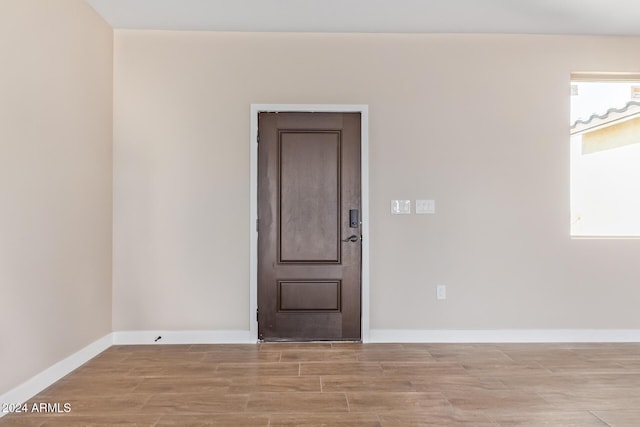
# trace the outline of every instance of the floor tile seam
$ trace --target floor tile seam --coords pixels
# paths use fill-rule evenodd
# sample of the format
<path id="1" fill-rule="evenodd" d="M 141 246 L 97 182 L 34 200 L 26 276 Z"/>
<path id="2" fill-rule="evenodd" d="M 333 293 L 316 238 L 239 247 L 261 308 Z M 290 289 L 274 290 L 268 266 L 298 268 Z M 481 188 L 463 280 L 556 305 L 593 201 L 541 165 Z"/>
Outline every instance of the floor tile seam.
<path id="1" fill-rule="evenodd" d="M 498 397 L 494 395 L 490 396 L 493 398 L 497 398 L 500 400 L 504 400 L 512 396 L 514 392 L 517 392 L 520 390 L 508 389 L 491 390 L 486 390 L 489 394 L 496 393 L 504 393 L 504 396 Z M 520 391 L 523 395 L 529 395 L 533 393 L 533 397 L 542 401 L 545 405 L 549 405 L 553 408 L 558 408 L 546 399 L 541 396 L 535 391 L 526 390 L 524 391 Z M 460 392 L 458 391 L 444 390 L 440 392 L 447 400 L 456 399 L 464 399 L 455 395 Z"/>
<path id="2" fill-rule="evenodd" d="M 444 399 L 447 403 L 449 407 L 452 410 L 454 410 L 459 409 L 455 407 L 451 401 L 445 394 L 444 392 L 440 392 L 442 399 Z"/>
<path id="3" fill-rule="evenodd" d="M 200 378 L 203 376 L 200 374 L 193 374 L 189 375 L 179 374 L 161 375 L 145 375 L 144 376 L 132 375 L 132 377 L 139 377 L 144 380 L 161 379 L 166 379 L 168 380 L 180 378 L 184 378 L 193 379 Z M 213 375 L 209 378 L 223 379 L 227 377 L 224 376 L 219 376 Z M 215 374 L 215 370 L 213 373 Z"/>
<path id="4" fill-rule="evenodd" d="M 499 426 L 502 426 L 500 419 L 501 415 L 500 412 L 505 410 L 502 408 L 494 408 L 492 409 L 483 409 L 475 412 L 481 412 L 490 422 L 494 423 Z M 568 409 L 564 410 L 560 408 L 554 408 L 549 411 L 545 411 L 545 413 L 551 412 L 555 414 L 562 413 L 582 413 L 592 415 L 591 411 L 586 410 L 582 409 Z M 607 426 L 613 427 L 606 423 L 605 424 L 599 417 L 595 417 L 597 420 L 602 422 Z M 509 426 L 513 425 L 513 423 L 508 423 Z M 545 421 L 545 425 L 550 425 Z M 536 412 L 536 409 L 531 411 Z"/>
<path id="5" fill-rule="evenodd" d="M 85 412 L 78 412 L 73 410 L 69 413 L 51 414 L 53 413 L 29 414 L 22 418 L 35 419 L 44 419 L 45 421 L 49 418 L 56 419 L 87 418 L 92 418 L 101 417 L 108 418 L 124 416 L 142 417 L 151 416 L 156 416 L 161 417 L 167 415 L 171 415 L 170 413 L 152 414 L 139 413 L 144 408 L 142 407 L 131 408 L 124 410 L 115 410 L 109 411 L 103 410 L 95 411 L 93 410 Z M 3 418 L 0 418 L 1 422 Z"/>
<path id="6" fill-rule="evenodd" d="M 427 392 L 413 391 L 400 391 L 396 392 L 378 391 L 343 391 L 346 395 L 364 395 L 365 397 L 368 395 L 391 395 L 395 397 L 401 395 L 403 396 L 428 395 L 424 397 L 432 398 L 436 398 L 447 401 L 448 404 L 452 405 L 449 398 L 445 394 L 444 392 L 436 391 Z M 329 393 L 339 393 L 337 392 L 326 392 Z"/>
<path id="7" fill-rule="evenodd" d="M 156 427 L 161 420 L 163 416 L 162 415 L 158 415 L 155 422 L 152 425 L 152 427 Z"/>
<path id="8" fill-rule="evenodd" d="M 219 389 L 213 389 L 201 391 L 170 391 L 166 392 L 162 391 L 131 393 L 133 396 L 138 395 L 143 395 L 148 394 L 153 397 L 154 396 L 158 396 L 167 397 L 171 396 L 196 395 L 243 395 L 248 393 L 230 393 L 228 389 L 232 386 L 225 386 Z"/>
<path id="9" fill-rule="evenodd" d="M 294 365 L 301 362 L 290 362 L 286 361 L 282 362 L 276 361 L 259 361 L 252 360 L 248 361 L 240 362 L 235 361 L 229 362 L 220 362 L 216 364 L 216 368 L 223 367 L 231 367 L 235 366 L 240 367 L 246 367 L 246 365 L 267 366 L 280 366 L 289 364 L 290 365 Z"/>
<path id="10" fill-rule="evenodd" d="M 640 387 L 640 384 L 609 384 L 603 385 L 600 383 L 589 383 L 585 384 L 580 384 L 588 389 L 596 389 L 618 391 L 623 392 L 633 391 L 637 392 Z"/>
<path id="11" fill-rule="evenodd" d="M 189 397 L 200 396 L 223 397 L 227 398 L 242 397 L 247 397 L 253 394 L 262 392 L 246 393 L 228 393 L 216 391 L 214 392 L 185 392 L 163 393 L 151 393 L 143 405 L 147 405 L 151 399 L 155 397 L 168 398 L 180 396 L 191 396 Z"/>
<path id="12" fill-rule="evenodd" d="M 497 349 L 498 353 L 505 357 L 512 362 L 517 363 L 518 361 L 502 350 Z"/>
<path id="13" fill-rule="evenodd" d="M 547 371 L 544 373 L 548 374 L 555 375 L 562 372 L 560 372 L 554 371 L 554 370 L 541 364 L 537 362 L 536 362 L 543 371 Z"/>
<path id="14" fill-rule="evenodd" d="M 279 411 L 269 411 L 262 415 L 269 417 L 269 426 L 272 423 L 274 418 L 279 417 L 293 417 L 308 416 L 327 417 L 331 417 L 344 416 L 350 414 L 357 416 L 358 415 L 362 415 L 373 414 L 368 411 L 351 412 L 347 410 L 338 411 L 340 410 L 332 411 L 322 412 L 314 412 L 313 410 L 305 411 Z M 249 412 L 245 415 L 259 415 Z"/>
<path id="15" fill-rule="evenodd" d="M 243 406 L 243 412 L 245 413 L 249 413 L 249 403 L 251 399 L 251 395 L 250 392 L 247 396 L 246 401 Z"/>
<path id="16" fill-rule="evenodd" d="M 384 426 L 380 412 L 375 412 L 374 414 L 376 418 L 379 425 L 379 427 L 384 427 Z"/>
<path id="17" fill-rule="evenodd" d="M 568 401 L 563 403 L 575 404 L 579 404 L 580 408 L 574 406 L 572 410 L 583 411 L 631 411 L 636 410 L 636 407 L 629 407 L 625 405 L 610 405 L 606 407 L 593 407 L 597 406 L 597 402 L 615 402 L 608 397 L 605 398 L 601 396 L 571 396 L 570 393 L 555 393 L 558 394 L 563 394 Z M 541 393 L 552 394 L 555 392 L 542 392 Z M 590 408 L 582 407 L 587 405 L 591 406 Z M 545 401 L 549 402 L 546 398 Z M 584 405 L 580 404 L 584 402 Z"/>
<path id="18" fill-rule="evenodd" d="M 77 415 L 65 414 L 65 419 L 72 418 L 91 418 L 95 416 L 93 415 Z M 153 418 L 156 421 L 151 421 L 151 425 L 154 426 L 160 422 L 160 419 L 165 415 L 158 415 Z M 54 417 L 49 417 L 49 419 L 45 418 L 37 426 L 41 426 L 45 424 L 50 421 Z M 2 426 L 3 425 L 0 418 L 0 426 Z M 112 417 L 112 414 L 109 414 L 108 417 Z M 107 415 L 105 415 L 106 419 Z"/>
<path id="19" fill-rule="evenodd" d="M 595 414 L 593 410 L 589 410 L 591 411 L 588 411 L 591 415 L 600 421 L 605 425 L 609 427 L 613 427 L 613 425 L 608 423 L 597 415 Z"/>
<path id="20" fill-rule="evenodd" d="M 544 397 L 543 396 L 541 391 L 535 390 L 532 392 L 535 397 L 542 400 L 547 405 L 555 411 L 562 411 L 562 408 L 554 403 L 554 402 Z"/>
<path id="21" fill-rule="evenodd" d="M 349 392 L 341 391 L 331 391 L 327 392 L 313 391 L 264 391 L 258 391 L 256 392 L 245 393 L 244 395 L 248 395 L 250 400 L 255 397 L 260 395 L 272 395 L 276 397 L 282 396 L 284 394 L 293 394 L 303 396 L 316 395 L 319 397 L 321 396 L 330 397 L 331 395 L 338 396 Z M 273 396 L 266 396 L 269 397 Z"/>
<path id="22" fill-rule="evenodd" d="M 31 403 L 45 401 L 75 400 L 86 399 L 105 399 L 122 397 L 124 395 L 144 395 L 149 393 L 147 392 L 137 392 L 134 390 L 123 392 L 113 392 L 102 394 L 98 394 L 84 393 L 80 394 L 76 393 L 70 393 L 46 395 L 43 396 L 37 395 L 29 399 L 27 402 Z"/>
<path id="23" fill-rule="evenodd" d="M 183 410 L 173 410 L 151 415 L 156 415 L 162 418 L 169 417 L 181 417 L 185 416 L 196 417 L 211 416 L 209 415 L 218 416 L 255 416 L 266 415 L 259 412 L 250 410 L 247 406 L 247 409 L 235 410 L 231 412 L 224 410 L 195 410 L 191 409 Z M 84 416 L 93 417 L 100 416 L 117 417 L 123 415 L 122 413 L 102 413 L 94 414 L 84 415 Z M 124 415 L 130 415 L 145 416 L 145 413 L 137 413 L 129 414 L 125 413 Z M 83 417 L 81 416 L 75 416 L 78 417 Z"/>
<path id="24" fill-rule="evenodd" d="M 631 390 L 638 391 L 638 385 L 616 386 L 609 385 L 589 384 L 579 384 L 583 388 L 577 389 L 572 386 L 571 392 L 573 392 L 579 395 L 586 392 L 594 392 L 613 393 L 618 391 L 621 392 L 627 392 Z M 546 393 L 567 393 L 570 391 L 564 391 L 550 390 Z"/>
<path id="25" fill-rule="evenodd" d="M 263 417 L 268 418 L 270 415 L 270 413 L 261 413 L 246 411 L 235 411 L 231 412 L 226 412 L 206 413 L 196 412 L 190 413 L 186 412 L 182 413 L 164 413 L 157 416 L 161 419 L 158 421 L 162 421 L 167 418 L 176 418 L 185 416 L 200 417 L 205 417 L 209 415 L 214 415 L 224 417 Z"/>

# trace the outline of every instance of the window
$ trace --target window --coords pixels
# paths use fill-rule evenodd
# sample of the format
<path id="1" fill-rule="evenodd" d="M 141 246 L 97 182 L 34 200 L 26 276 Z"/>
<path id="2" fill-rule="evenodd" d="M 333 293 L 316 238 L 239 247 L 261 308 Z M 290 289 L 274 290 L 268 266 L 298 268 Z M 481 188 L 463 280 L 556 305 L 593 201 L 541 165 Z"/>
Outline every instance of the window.
<path id="1" fill-rule="evenodd" d="M 587 237 L 640 237 L 640 76 L 572 74 L 571 88 L 571 235 Z"/>

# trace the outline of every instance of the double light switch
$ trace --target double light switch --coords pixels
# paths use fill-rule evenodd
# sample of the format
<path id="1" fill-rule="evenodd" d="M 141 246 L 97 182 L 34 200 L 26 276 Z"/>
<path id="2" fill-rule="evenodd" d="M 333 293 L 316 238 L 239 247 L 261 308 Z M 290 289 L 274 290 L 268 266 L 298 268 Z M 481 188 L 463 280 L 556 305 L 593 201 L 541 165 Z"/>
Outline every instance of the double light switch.
<path id="1" fill-rule="evenodd" d="M 416 214 L 435 214 L 435 200 L 421 199 L 415 200 L 415 210 Z M 391 213 L 395 215 L 398 214 L 411 214 L 411 200 L 402 200 L 399 199 L 395 200 L 391 200 Z"/>

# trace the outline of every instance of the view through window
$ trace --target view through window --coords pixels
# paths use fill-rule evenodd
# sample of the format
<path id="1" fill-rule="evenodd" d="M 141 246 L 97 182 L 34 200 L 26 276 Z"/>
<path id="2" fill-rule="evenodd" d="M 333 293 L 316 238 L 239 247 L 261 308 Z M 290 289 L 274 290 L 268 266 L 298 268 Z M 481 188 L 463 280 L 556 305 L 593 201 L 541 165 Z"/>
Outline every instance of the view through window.
<path id="1" fill-rule="evenodd" d="M 614 237 L 631 237 L 640 236 L 640 75 L 633 79 L 610 76 L 598 78 L 578 78 L 572 75 L 571 91 L 571 236 Z"/>

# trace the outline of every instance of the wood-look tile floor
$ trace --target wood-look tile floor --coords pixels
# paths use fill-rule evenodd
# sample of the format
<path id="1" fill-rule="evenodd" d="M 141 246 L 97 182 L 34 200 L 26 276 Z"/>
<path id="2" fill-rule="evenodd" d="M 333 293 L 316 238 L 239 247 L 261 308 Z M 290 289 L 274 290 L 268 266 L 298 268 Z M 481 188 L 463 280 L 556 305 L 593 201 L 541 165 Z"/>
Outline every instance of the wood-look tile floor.
<path id="1" fill-rule="evenodd" d="M 253 345 L 181 345 L 113 346 L 30 400 L 27 408 L 41 403 L 71 405 L 68 413 L 36 413 L 10 414 L 0 419 L 0 426 L 32 427 L 119 426 L 171 427 L 220 426 L 434 426 L 457 425 L 490 426 L 640 426 L 640 344 L 506 344 L 502 345 L 436 344 L 279 343 L 265 343 Z"/>

